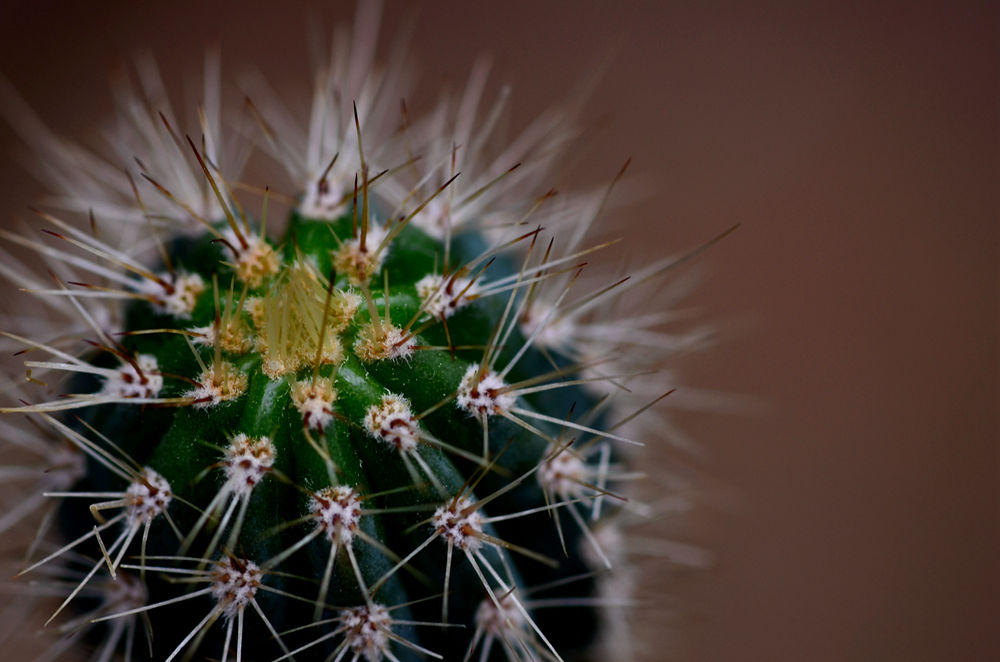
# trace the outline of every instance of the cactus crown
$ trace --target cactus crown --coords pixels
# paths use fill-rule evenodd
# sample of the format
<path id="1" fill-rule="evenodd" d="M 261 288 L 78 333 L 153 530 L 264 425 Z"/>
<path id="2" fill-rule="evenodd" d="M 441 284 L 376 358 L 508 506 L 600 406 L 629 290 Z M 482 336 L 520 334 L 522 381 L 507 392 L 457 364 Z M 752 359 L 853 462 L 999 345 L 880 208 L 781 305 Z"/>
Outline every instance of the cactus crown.
<path id="1" fill-rule="evenodd" d="M 591 252 L 581 241 L 594 215 L 583 196 L 545 217 L 546 193 L 514 207 L 498 192 L 518 166 L 472 170 L 466 186 L 456 170 L 457 134 L 438 135 L 425 144 L 431 166 L 407 184 L 403 175 L 417 160 L 375 171 L 366 152 L 366 123 L 379 124 L 377 111 L 353 112 L 347 130 L 330 135 L 345 109 L 331 98 L 332 73 L 318 89 L 307 153 L 289 156 L 262 113 L 258 119 L 271 150 L 303 184 L 280 233 L 266 233 L 268 192 L 257 215 L 247 212 L 220 166 L 214 123 L 203 119 L 200 139 L 181 139 L 168 114 L 143 125 L 149 145 L 171 152 L 140 156 L 144 189 L 130 179 L 128 196 L 114 195 L 88 229 L 42 212 L 51 242 L 5 234 L 57 266 L 57 287 L 42 286 L 25 270 L 6 274 L 38 295 L 68 327 L 50 334 L 4 333 L 30 354 L 20 404 L 3 410 L 29 413 L 41 435 L 11 434 L 48 464 L 39 494 L 54 500 L 65 543 L 40 554 L 22 571 L 70 586 L 52 616 L 99 642 L 93 659 L 139 658 L 145 628 L 154 659 L 353 660 L 465 659 L 556 660 L 585 655 L 611 601 L 601 586 L 624 556 L 607 533 L 627 506 L 620 492 L 631 477 L 620 465 L 636 419 L 653 401 L 626 387 L 636 366 L 658 360 L 656 316 L 626 317 L 612 303 L 623 290 L 660 275 L 676 262 L 658 262 L 629 284 L 622 279 L 583 293 L 577 279 Z M 650 356 L 621 357 L 634 344 L 647 346 Z M 377 152 L 380 164 L 395 158 L 389 148 Z M 639 344 L 626 337 L 628 327 L 645 336 Z"/>

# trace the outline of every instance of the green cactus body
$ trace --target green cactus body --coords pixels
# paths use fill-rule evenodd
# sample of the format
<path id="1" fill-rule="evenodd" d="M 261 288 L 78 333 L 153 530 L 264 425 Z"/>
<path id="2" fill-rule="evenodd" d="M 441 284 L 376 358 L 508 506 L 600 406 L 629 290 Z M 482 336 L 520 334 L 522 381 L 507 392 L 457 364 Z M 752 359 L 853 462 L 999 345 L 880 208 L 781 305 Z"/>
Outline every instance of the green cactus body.
<path id="1" fill-rule="evenodd" d="M 597 401 L 581 388 L 567 358 L 533 349 L 517 323 L 530 285 L 549 268 L 520 268 L 511 255 L 489 255 L 483 236 L 468 234 L 444 243 L 401 220 L 384 231 L 369 223 L 364 209 L 331 222 L 292 216 L 285 239 L 275 246 L 253 235 L 247 221 L 235 218 L 200 237 L 173 241 L 160 303 L 135 303 L 127 310 L 126 332 L 114 352 L 91 361 L 110 370 L 111 377 L 90 382 L 89 390 L 123 396 L 120 403 L 88 407 L 72 430 L 94 440 L 88 472 L 76 491 L 113 494 L 133 485 L 121 539 L 114 528 L 102 533 L 109 565 L 119 573 L 144 575 L 149 604 L 174 601 L 151 610 L 156 660 L 193 649 L 218 658 L 236 646 L 235 621 L 243 659 L 422 659 L 429 652 L 459 660 L 486 639 L 507 636 L 517 655 L 546 657 L 585 649 L 596 625 L 590 608 L 574 608 L 572 617 L 524 607 L 523 589 L 541 586 L 544 599 L 587 598 L 593 590 L 592 569 L 579 556 L 583 530 L 558 511 L 595 498 L 604 488 L 583 489 L 585 465 L 569 448 L 583 437 L 603 442 Z M 92 522 L 81 499 L 65 502 L 61 517 L 73 534 L 86 536 Z M 509 293 L 478 297 L 481 282 L 510 282 Z M 167 406 L 141 408 L 127 402 L 136 393 Z M 243 627 L 244 611 L 265 614 L 266 621 Z M 530 231 L 512 245 L 519 248 L 536 242 Z M 108 467 L 102 454 L 131 458 Z M 120 453 L 95 439 L 113 440 Z M 529 388 L 563 382 L 564 388 Z"/>

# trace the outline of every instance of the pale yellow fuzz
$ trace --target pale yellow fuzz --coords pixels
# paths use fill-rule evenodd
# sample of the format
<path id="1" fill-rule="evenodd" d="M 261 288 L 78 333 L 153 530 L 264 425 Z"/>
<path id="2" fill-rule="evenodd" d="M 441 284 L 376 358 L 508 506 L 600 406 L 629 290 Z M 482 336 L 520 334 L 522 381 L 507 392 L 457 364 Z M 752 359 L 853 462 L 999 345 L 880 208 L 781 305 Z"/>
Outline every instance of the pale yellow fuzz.
<path id="1" fill-rule="evenodd" d="M 263 328 L 264 322 L 264 299 L 261 297 L 249 297 L 244 304 L 244 309 L 250 317 L 255 328 L 259 331 Z"/>
<path id="2" fill-rule="evenodd" d="M 198 381 L 200 386 L 186 395 L 195 399 L 194 406 L 201 408 L 213 406 L 237 398 L 246 391 L 248 384 L 248 377 L 232 364 L 224 361 L 215 366 L 210 367 L 201 374 Z"/>
<path id="3" fill-rule="evenodd" d="M 262 368 L 269 377 L 276 378 L 314 364 L 339 364 L 345 358 L 340 335 L 353 318 L 360 304 L 360 298 L 355 294 L 333 289 L 328 296 L 327 285 L 314 269 L 302 262 L 296 262 L 282 271 L 275 284 L 263 298 L 249 302 L 250 313 L 258 332 L 257 346 L 262 355 Z"/>
<path id="4" fill-rule="evenodd" d="M 414 349 L 414 339 L 392 324 L 385 322 L 379 323 L 368 323 L 360 327 L 353 348 L 355 354 L 364 362 L 370 362 L 387 359 L 409 358 L 412 354 Z"/>
<path id="5" fill-rule="evenodd" d="M 334 268 L 338 274 L 346 276 L 350 285 L 357 287 L 361 287 L 367 284 L 375 274 L 380 271 L 388 250 L 388 232 L 386 228 L 380 226 L 373 222 L 368 222 L 364 224 L 367 229 L 362 235 L 364 239 L 357 235 L 351 239 L 339 244 L 338 249 L 330 252 Z"/>
<path id="6" fill-rule="evenodd" d="M 195 342 L 199 344 L 213 345 L 218 341 L 222 350 L 235 354 L 245 354 L 254 348 L 254 340 L 250 327 L 238 316 L 234 316 L 230 319 L 223 322 L 221 333 L 217 335 L 214 324 L 193 330 L 200 335 L 195 338 Z"/>
<path id="7" fill-rule="evenodd" d="M 253 347 L 253 339 L 249 329 L 245 323 L 239 318 L 234 318 L 225 327 L 220 335 L 219 340 L 223 350 L 232 353 L 243 354 L 249 352 Z"/>
<path id="8" fill-rule="evenodd" d="M 279 269 L 279 263 L 278 258 L 274 250 L 265 240 L 250 241 L 248 247 L 240 252 L 236 265 L 236 271 L 237 277 L 251 288 L 255 288 L 261 286 L 267 277 L 277 273 Z"/>
<path id="9" fill-rule="evenodd" d="M 360 286 L 368 283 L 371 278 L 380 268 L 381 259 L 375 255 L 371 248 L 371 241 L 367 242 L 366 250 L 362 250 L 358 240 L 352 240 L 343 243 L 337 250 L 332 253 L 333 265 L 337 273 L 346 275 L 350 284 L 354 286 Z"/>

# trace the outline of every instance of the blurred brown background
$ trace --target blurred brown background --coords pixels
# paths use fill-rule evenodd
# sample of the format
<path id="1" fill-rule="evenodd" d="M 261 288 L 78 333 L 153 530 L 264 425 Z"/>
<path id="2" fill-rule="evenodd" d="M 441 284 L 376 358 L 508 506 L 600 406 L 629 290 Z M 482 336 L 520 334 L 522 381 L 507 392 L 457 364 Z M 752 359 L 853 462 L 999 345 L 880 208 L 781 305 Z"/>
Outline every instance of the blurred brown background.
<path id="1" fill-rule="evenodd" d="M 741 229 L 701 259 L 710 274 L 694 300 L 724 329 L 718 348 L 684 363 L 689 383 L 754 396 L 767 407 L 765 413 L 722 417 L 691 415 L 680 421 L 709 451 L 704 466 L 727 496 L 703 505 L 684 533 L 717 553 L 715 569 L 673 574 L 651 563 L 647 591 L 663 598 L 643 618 L 644 659 L 727 660 L 1000 660 L 998 373 L 998 128 L 1000 124 L 1000 15 L 991 2 L 649 2 L 507 2 L 388 3 L 382 36 L 394 35 L 401 13 L 415 17 L 414 55 L 427 91 L 446 81 L 461 84 L 475 54 L 492 54 L 495 83 L 512 82 L 515 125 L 561 99 L 594 63 L 613 56 L 587 111 L 588 150 L 572 179 L 587 183 L 607 182 L 627 156 L 634 157 L 630 177 L 651 189 L 647 198 L 614 224 L 636 251 L 690 247 L 738 221 Z M 0 26 L 0 69 L 50 125 L 69 135 L 84 136 L 110 107 L 106 82 L 110 70 L 140 48 L 152 49 L 172 82 L 200 69 L 203 46 L 214 39 L 222 46 L 224 73 L 255 64 L 272 79 L 297 77 L 307 61 L 302 39 L 309 6 L 327 21 L 351 16 L 353 3 L 74 2 L 8 2 Z M 6 127 L 0 127 L 0 204 L 5 222 L 23 211 L 40 189 L 9 157 L 20 147 Z M 672 646 L 658 647 L 666 631 Z"/>

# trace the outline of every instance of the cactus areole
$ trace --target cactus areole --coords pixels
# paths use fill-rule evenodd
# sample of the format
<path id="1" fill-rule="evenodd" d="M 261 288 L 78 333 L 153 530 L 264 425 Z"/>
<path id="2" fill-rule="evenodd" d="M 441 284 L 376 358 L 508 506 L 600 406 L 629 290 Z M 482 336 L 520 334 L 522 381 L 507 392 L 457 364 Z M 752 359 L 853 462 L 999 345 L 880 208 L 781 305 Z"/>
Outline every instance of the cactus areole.
<path id="1" fill-rule="evenodd" d="M 143 281 L 151 295 L 126 307 L 125 328 L 85 360 L 100 369 L 73 379 L 77 396 L 107 398 L 49 419 L 88 452 L 87 473 L 72 489 L 80 493 L 123 494 L 103 511 L 121 507 L 126 515 L 94 536 L 93 499 L 66 499 L 59 515 L 70 538 L 86 537 L 76 550 L 102 560 L 95 572 L 142 580 L 146 594 L 141 606 L 102 614 L 107 628 L 124 619 L 148 615 L 154 659 L 195 658 L 334 660 L 480 659 L 581 659 L 597 630 L 594 573 L 580 549 L 597 544 L 589 530 L 616 511 L 609 502 L 598 517 L 595 502 L 611 494 L 605 473 L 576 449 L 610 443 L 599 401 L 579 382 L 580 370 L 569 357 L 536 347 L 525 324 L 533 283 L 564 267 L 549 259 L 537 232 L 526 226 L 499 243 L 474 232 L 436 239 L 402 216 L 381 220 L 359 200 L 344 204 L 339 219 L 310 219 L 293 212 L 284 237 L 272 242 L 247 217 L 232 213 L 202 234 L 170 240 L 158 272 Z"/>

